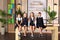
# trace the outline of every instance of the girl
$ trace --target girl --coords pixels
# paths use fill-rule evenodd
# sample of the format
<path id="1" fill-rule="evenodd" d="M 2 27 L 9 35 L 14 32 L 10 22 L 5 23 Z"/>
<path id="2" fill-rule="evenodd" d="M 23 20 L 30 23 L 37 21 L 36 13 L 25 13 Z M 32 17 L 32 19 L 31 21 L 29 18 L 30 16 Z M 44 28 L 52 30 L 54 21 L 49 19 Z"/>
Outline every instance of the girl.
<path id="1" fill-rule="evenodd" d="M 27 29 L 28 25 L 28 18 L 27 13 L 24 13 L 22 23 L 24 33 L 24 37 L 26 37 L 26 33 L 28 28 Z"/>
<path id="2" fill-rule="evenodd" d="M 33 37 L 33 35 L 35 28 L 35 22 L 34 24 L 35 20 L 35 17 L 33 11 L 32 13 L 31 11 L 29 20 L 30 22 L 30 27 L 31 33 L 31 37 Z"/>
<path id="3" fill-rule="evenodd" d="M 20 14 L 18 14 L 16 18 L 16 28 L 17 26 L 19 31 L 18 35 L 20 36 L 21 35 L 20 32 L 22 28 L 21 29 L 21 24 L 22 18 Z"/>
<path id="4" fill-rule="evenodd" d="M 36 19 L 37 28 L 39 28 L 40 33 L 39 31 L 40 35 L 38 36 L 42 36 L 42 29 L 45 27 L 43 21 L 43 17 L 41 17 L 41 11 L 40 13 L 39 11 L 38 16 Z"/>

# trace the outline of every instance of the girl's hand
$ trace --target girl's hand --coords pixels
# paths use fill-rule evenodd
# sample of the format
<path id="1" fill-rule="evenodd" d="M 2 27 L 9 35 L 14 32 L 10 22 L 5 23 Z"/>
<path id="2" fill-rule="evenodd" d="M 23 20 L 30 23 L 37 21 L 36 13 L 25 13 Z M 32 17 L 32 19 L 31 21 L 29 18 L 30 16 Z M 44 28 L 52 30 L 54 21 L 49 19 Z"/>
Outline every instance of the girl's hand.
<path id="1" fill-rule="evenodd" d="M 18 21 L 16 20 L 17 25 L 18 23 Z"/>
<path id="2" fill-rule="evenodd" d="M 20 26 L 20 24 L 17 25 Z"/>
<path id="3" fill-rule="evenodd" d="M 29 17 L 28 20 L 29 21 L 30 21 Z"/>

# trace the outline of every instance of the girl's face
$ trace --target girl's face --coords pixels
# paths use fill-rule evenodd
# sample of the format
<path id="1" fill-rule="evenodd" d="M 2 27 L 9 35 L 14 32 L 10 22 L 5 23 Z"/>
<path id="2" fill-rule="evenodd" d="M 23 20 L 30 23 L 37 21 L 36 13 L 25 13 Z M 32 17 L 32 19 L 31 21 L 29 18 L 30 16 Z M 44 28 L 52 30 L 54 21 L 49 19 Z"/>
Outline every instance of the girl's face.
<path id="1" fill-rule="evenodd" d="M 30 16 L 33 17 L 34 15 L 32 12 Z"/>
<path id="2" fill-rule="evenodd" d="M 21 17 L 20 13 L 19 15 L 18 13 L 18 17 Z"/>
<path id="3" fill-rule="evenodd" d="M 27 15 L 28 14 L 24 13 L 23 17 L 27 17 Z"/>
<path id="4" fill-rule="evenodd" d="M 38 16 L 40 16 L 42 15 L 38 13 Z"/>

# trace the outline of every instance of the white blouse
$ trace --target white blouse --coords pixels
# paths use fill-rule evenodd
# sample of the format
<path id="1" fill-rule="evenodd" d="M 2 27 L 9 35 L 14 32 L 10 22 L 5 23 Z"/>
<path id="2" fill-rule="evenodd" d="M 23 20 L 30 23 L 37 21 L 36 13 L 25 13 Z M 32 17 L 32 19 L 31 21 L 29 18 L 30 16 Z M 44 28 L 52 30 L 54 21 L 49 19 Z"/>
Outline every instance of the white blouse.
<path id="1" fill-rule="evenodd" d="M 34 19 L 32 16 L 32 21 Z"/>
<path id="2" fill-rule="evenodd" d="M 22 19 L 23 18 L 18 18 L 17 16 L 16 20 L 21 21 Z"/>

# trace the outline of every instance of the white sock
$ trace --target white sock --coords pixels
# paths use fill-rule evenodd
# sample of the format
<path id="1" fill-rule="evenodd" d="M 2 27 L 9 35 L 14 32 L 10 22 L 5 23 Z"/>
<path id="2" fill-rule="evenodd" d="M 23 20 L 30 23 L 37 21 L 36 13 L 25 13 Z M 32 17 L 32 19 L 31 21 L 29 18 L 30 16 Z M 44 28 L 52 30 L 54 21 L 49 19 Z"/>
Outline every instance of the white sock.
<path id="1" fill-rule="evenodd" d="M 21 35 L 19 31 L 18 34 L 19 35 Z"/>
<path id="2" fill-rule="evenodd" d="M 26 36 L 25 34 L 24 36 Z"/>
<path id="3" fill-rule="evenodd" d="M 30 35 L 33 37 L 33 34 Z"/>

